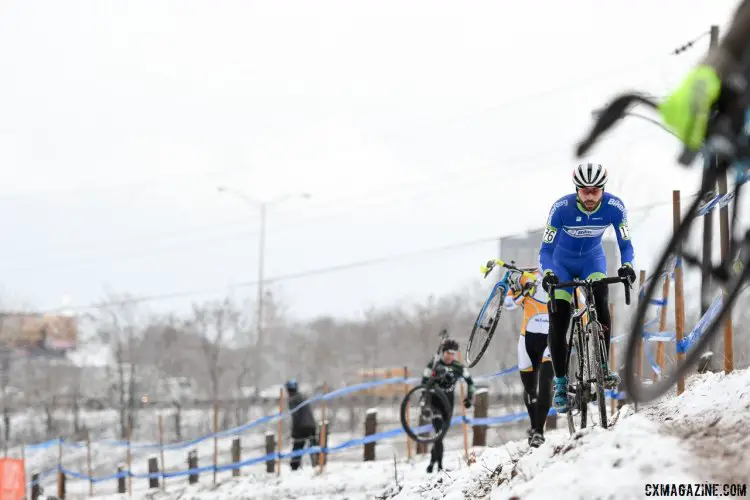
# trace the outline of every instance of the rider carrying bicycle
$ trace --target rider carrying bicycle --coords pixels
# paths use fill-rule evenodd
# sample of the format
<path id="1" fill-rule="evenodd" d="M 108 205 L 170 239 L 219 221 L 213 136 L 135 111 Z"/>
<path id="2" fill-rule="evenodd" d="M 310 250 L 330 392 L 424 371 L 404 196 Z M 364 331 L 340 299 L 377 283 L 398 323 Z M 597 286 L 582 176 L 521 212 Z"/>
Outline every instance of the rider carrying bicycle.
<path id="1" fill-rule="evenodd" d="M 619 276 L 628 277 L 631 283 L 636 279 L 633 265 L 634 251 L 630 239 L 626 208 L 619 198 L 604 191 L 608 176 L 605 168 L 599 164 L 585 163 L 575 168 L 573 174 L 576 193 L 565 196 L 554 203 L 551 209 L 539 254 L 540 268 L 543 272 L 542 287 L 549 293 L 551 285 L 574 279 L 600 279 L 606 277 L 606 257 L 601 241 L 603 234 L 610 225 L 614 227 L 620 251 L 622 267 L 617 271 Z M 550 313 L 549 346 L 555 375 L 553 404 L 560 414 L 568 411 L 567 345 L 566 334 L 571 317 L 571 289 L 555 289 L 555 296 L 549 298 L 556 301 L 556 312 Z M 609 350 L 611 321 L 608 305 L 608 286 L 597 286 L 594 290 L 596 312 L 603 329 L 608 354 Z M 605 361 L 605 387 L 614 388 L 619 384 L 618 374 L 609 371 Z"/>
<path id="2" fill-rule="evenodd" d="M 552 382 L 553 374 L 547 336 L 549 327 L 548 306 L 547 308 L 548 294 L 540 287 L 541 274 L 536 272 L 536 280 L 523 275 L 519 281 L 520 289 L 512 287 L 508 296 L 506 296 L 504 305 L 509 311 L 523 306 L 524 317 L 518 342 L 518 366 L 524 389 L 524 398 L 531 424 L 528 434 L 528 444 L 533 447 L 539 447 L 544 441 L 544 429 L 552 398 Z"/>
<path id="3" fill-rule="evenodd" d="M 682 141 L 687 148 L 695 152 L 700 149 L 706 137 L 707 127 L 711 109 L 718 99 L 723 87 L 732 89 L 737 92 L 746 92 L 750 67 L 750 0 L 743 0 L 737 8 L 728 31 L 722 40 L 709 53 L 702 63 L 691 70 L 679 88 L 674 91 L 660 106 L 660 111 L 664 121 Z"/>
<path id="4" fill-rule="evenodd" d="M 454 393 L 456 382 L 463 377 L 468 387 L 468 394 L 463 403 L 467 409 L 471 407 L 472 399 L 476 389 L 467 368 L 457 360 L 457 355 L 459 346 L 457 341 L 447 338 L 441 344 L 440 354 L 429 361 L 423 373 L 422 384 L 427 384 L 431 378 L 436 380 L 438 386 L 444 393 L 449 403 L 449 408 L 443 408 L 441 402 L 436 398 L 432 398 L 432 404 L 436 414 L 433 418 L 433 427 L 437 430 L 441 429 L 443 425 L 450 425 L 453 413 Z M 437 463 L 438 470 L 442 470 L 443 448 L 442 438 L 434 442 L 431 452 L 431 459 L 426 471 L 431 474 L 433 467 Z"/>

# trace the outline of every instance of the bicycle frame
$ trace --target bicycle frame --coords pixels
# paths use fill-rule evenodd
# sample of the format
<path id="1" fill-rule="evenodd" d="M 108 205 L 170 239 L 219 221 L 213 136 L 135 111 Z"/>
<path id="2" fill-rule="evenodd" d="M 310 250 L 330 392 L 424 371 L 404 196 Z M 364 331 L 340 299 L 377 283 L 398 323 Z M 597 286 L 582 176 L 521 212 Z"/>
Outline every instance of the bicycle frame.
<path id="1" fill-rule="evenodd" d="M 584 307 L 579 307 L 579 294 L 576 289 L 573 294 L 573 312 L 568 339 L 568 346 L 566 360 L 566 366 L 568 366 L 572 352 L 575 334 L 579 337 L 581 346 L 585 346 L 589 345 L 584 337 L 585 328 L 589 323 L 598 322 L 598 320 L 593 293 L 593 284 L 577 286 L 576 288 L 584 288 Z M 579 355 L 588 354 L 587 348 L 583 347 L 583 353 L 578 353 Z M 590 382 L 593 380 L 585 380 L 579 379 L 579 382 Z"/>
<path id="2" fill-rule="evenodd" d="M 536 278 L 534 274 L 524 270 L 515 266 L 513 262 L 509 263 L 499 260 L 489 261 L 487 265 L 481 268 L 484 273 L 486 278 L 497 265 L 505 268 L 505 272 L 498 282 L 496 283 L 484 304 L 475 322 L 476 325 L 479 325 L 484 317 L 486 311 L 493 298 L 500 292 L 503 300 L 512 287 L 520 288 L 520 279 L 524 276 Z"/>
<path id="3" fill-rule="evenodd" d="M 569 380 L 567 393 L 576 399 L 568 413 L 568 422 L 570 433 L 574 432 L 572 409 L 579 409 L 581 418 L 581 428 L 586 426 L 588 404 L 595 395 L 598 402 L 601 426 L 607 428 L 606 409 L 604 405 L 603 366 L 597 366 L 601 363 L 606 364 L 608 355 L 602 328 L 598 321 L 594 291 L 595 286 L 608 286 L 609 284 L 622 283 L 625 288 L 625 302 L 630 304 L 630 281 L 623 277 L 606 277 L 598 280 L 574 280 L 551 285 L 549 295 L 554 298 L 556 288 L 572 288 L 574 312 L 567 338 L 566 367 L 566 374 L 570 373 L 570 362 L 573 349 L 577 344 L 577 355 L 578 363 L 574 371 L 575 382 Z M 579 294 L 583 288 L 584 307 L 579 307 Z M 550 301 L 550 313 L 556 312 L 555 300 Z M 595 388 L 592 392 L 592 382 Z"/>

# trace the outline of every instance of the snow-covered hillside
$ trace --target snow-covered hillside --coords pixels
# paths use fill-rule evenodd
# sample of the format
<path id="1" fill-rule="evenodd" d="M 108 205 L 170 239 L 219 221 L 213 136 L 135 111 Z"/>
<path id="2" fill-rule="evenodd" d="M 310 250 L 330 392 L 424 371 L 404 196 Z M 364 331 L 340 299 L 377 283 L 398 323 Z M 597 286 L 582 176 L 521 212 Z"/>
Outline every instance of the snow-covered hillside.
<path id="1" fill-rule="evenodd" d="M 286 465 L 280 477 L 257 472 L 238 478 L 222 480 L 216 487 L 206 484 L 189 487 L 173 485 L 167 492 L 148 493 L 144 490 L 135 492 L 132 498 L 177 499 L 304 499 L 321 498 L 342 500 L 388 498 L 396 500 L 417 499 L 544 499 L 563 494 L 566 499 L 608 498 L 613 499 L 644 498 L 646 485 L 651 483 L 702 484 L 708 482 L 749 484 L 750 477 L 750 369 L 728 375 L 711 373 L 689 379 L 687 391 L 679 397 L 671 396 L 635 413 L 629 405 L 622 408 L 613 427 L 607 430 L 596 427 L 584 430 L 571 437 L 566 430 L 549 431 L 546 444 L 534 451 L 523 441 L 508 442 L 501 446 L 475 450 L 477 462 L 469 467 L 460 459 L 461 437 L 454 435 L 446 446 L 446 472 L 430 475 L 425 472 L 426 458 L 408 463 L 401 457 L 366 463 L 356 461 L 331 463 L 322 476 L 308 467 L 293 474 Z M 112 495 L 103 498 L 116 499 L 124 496 Z"/>

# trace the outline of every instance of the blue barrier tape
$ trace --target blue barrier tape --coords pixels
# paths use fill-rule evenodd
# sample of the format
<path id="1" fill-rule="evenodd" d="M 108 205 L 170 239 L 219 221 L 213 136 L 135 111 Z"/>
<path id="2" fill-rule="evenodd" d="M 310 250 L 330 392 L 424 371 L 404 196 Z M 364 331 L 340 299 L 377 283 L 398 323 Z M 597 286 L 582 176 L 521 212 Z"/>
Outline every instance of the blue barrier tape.
<path id="1" fill-rule="evenodd" d="M 645 341 L 652 342 L 669 342 L 675 340 L 677 334 L 673 331 L 664 331 L 662 332 L 644 332 L 643 337 Z"/>
<path id="2" fill-rule="evenodd" d="M 477 381 L 483 381 L 502 376 L 518 371 L 518 367 L 519 366 L 515 365 L 511 367 L 489 375 L 483 376 L 478 377 L 473 380 Z"/>
<path id="3" fill-rule="evenodd" d="M 676 353 L 686 353 L 692 346 L 701 337 L 706 326 L 711 322 L 712 322 L 721 309 L 723 302 L 722 295 L 718 294 L 705 313 L 698 322 L 690 334 L 677 343 L 676 348 Z"/>
<path id="4" fill-rule="evenodd" d="M 646 352 L 647 358 L 652 369 L 657 376 L 661 378 L 661 370 L 653 356 L 651 350 L 649 342 L 646 341 L 644 351 Z"/>
<path id="5" fill-rule="evenodd" d="M 65 474 L 78 479 L 91 481 L 97 483 L 130 476 L 135 478 L 174 477 L 199 474 L 210 471 L 227 471 L 273 460 L 280 460 L 312 454 L 324 453 L 328 454 L 372 442 L 395 437 L 405 433 L 402 427 L 398 427 L 390 430 L 361 438 L 352 439 L 338 445 L 326 448 L 316 446 L 287 453 L 272 453 L 230 464 L 215 466 L 211 465 L 179 471 L 144 473 L 133 473 L 129 471 L 124 471 L 109 475 L 91 478 L 85 474 L 80 473 L 64 468 L 59 469 Z M 481 418 L 474 418 L 457 415 L 451 421 L 451 425 L 465 423 L 471 426 L 501 424 L 528 419 L 528 414 L 524 412 L 497 417 Z M 607 390 L 607 394 L 620 399 L 624 399 L 624 393 L 616 393 Z M 427 431 L 432 425 L 428 424 L 413 430 L 417 433 Z M 558 415 L 552 407 L 547 415 Z M 57 468 L 46 472 L 45 475 L 56 472 Z"/>
<path id="6" fill-rule="evenodd" d="M 41 443 L 26 445 L 24 447 L 26 451 L 31 451 L 50 448 L 54 446 L 57 446 L 60 441 L 59 437 L 51 440 L 45 441 Z"/>
<path id="7" fill-rule="evenodd" d="M 263 417 L 237 427 L 199 437 L 188 441 L 163 445 L 163 449 L 168 450 L 184 449 L 210 439 L 228 437 L 236 435 L 263 424 L 271 423 L 281 418 L 285 418 L 294 413 L 304 406 L 323 400 L 329 400 L 355 392 L 380 386 L 401 383 L 415 384 L 420 382 L 421 377 L 414 377 L 406 379 L 402 376 L 388 379 L 367 382 L 338 389 L 325 394 L 318 394 L 289 410 Z M 489 375 L 477 377 L 475 381 L 484 381 L 509 374 L 518 370 L 517 365 Z M 130 443 L 131 449 L 160 449 L 161 444 L 155 443 Z M 117 447 L 127 447 L 129 442 L 120 440 L 99 441 L 99 444 Z M 56 445 L 59 440 L 52 440 L 48 446 Z M 69 444 L 78 448 L 86 446 L 83 444 Z"/>
<path id="8" fill-rule="evenodd" d="M 731 202 L 734 197 L 734 192 L 730 192 L 723 195 L 718 195 L 711 200 L 707 203 L 699 210 L 698 215 L 703 216 L 707 215 L 710 211 L 711 212 L 718 204 L 719 208 L 723 208 Z"/>

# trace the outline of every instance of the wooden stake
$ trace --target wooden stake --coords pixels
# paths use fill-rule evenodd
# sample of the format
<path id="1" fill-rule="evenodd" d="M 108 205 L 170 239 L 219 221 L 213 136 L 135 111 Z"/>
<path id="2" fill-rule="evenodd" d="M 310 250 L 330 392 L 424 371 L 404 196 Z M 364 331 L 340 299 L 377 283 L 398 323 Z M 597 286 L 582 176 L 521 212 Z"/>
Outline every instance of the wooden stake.
<path id="1" fill-rule="evenodd" d="M 278 477 L 280 475 L 281 467 L 282 438 L 282 429 L 283 431 L 282 422 L 282 418 L 279 418 L 277 425 L 277 452 L 278 456 L 276 464 L 276 472 Z M 284 389 L 282 387 L 280 390 L 278 407 L 279 409 L 279 413 L 280 415 L 283 411 Z"/>
<path id="2" fill-rule="evenodd" d="M 59 436 L 58 441 L 58 494 L 58 498 L 64 498 L 65 494 L 65 490 L 64 481 L 65 481 L 64 474 L 62 468 L 63 444 L 63 438 Z"/>
<path id="3" fill-rule="evenodd" d="M 127 430 L 127 463 L 128 485 L 128 496 L 132 498 L 132 477 L 131 473 L 132 469 L 132 450 L 131 446 L 132 434 L 132 417 L 130 414 L 128 417 Z"/>
<path id="4" fill-rule="evenodd" d="M 682 264 L 678 262 L 674 272 L 675 276 L 675 331 L 676 341 L 675 345 L 679 344 L 683 339 L 684 333 L 685 314 L 684 307 L 683 273 Z M 675 232 L 679 226 L 681 218 L 681 202 L 679 190 L 673 190 L 673 226 Z M 679 396 L 684 390 L 684 377 L 678 378 L 677 393 Z M 684 359 L 684 353 L 676 353 L 677 363 L 681 363 Z"/>
<path id="5" fill-rule="evenodd" d="M 87 427 L 86 435 L 87 457 L 87 468 L 89 479 L 89 496 L 94 496 L 93 485 L 92 463 L 91 454 L 90 430 Z"/>
<path id="6" fill-rule="evenodd" d="M 164 456 L 163 431 L 163 417 L 160 413 L 158 416 L 158 427 L 159 439 L 160 457 L 161 465 L 160 469 L 161 473 L 161 484 L 162 490 L 165 490 L 166 475 L 165 477 L 166 466 Z"/>
<path id="7" fill-rule="evenodd" d="M 217 479 L 218 455 L 218 438 L 216 434 L 218 433 L 218 421 L 219 405 L 217 400 L 214 404 L 213 421 L 213 428 L 214 436 L 213 440 L 214 444 L 213 451 L 213 463 L 214 467 L 213 474 L 213 483 L 215 486 Z"/>
<path id="8" fill-rule="evenodd" d="M 660 309 L 659 333 L 665 332 L 667 325 L 668 299 L 669 295 L 671 280 L 670 276 L 666 275 L 662 291 L 662 300 L 663 304 Z M 665 349 L 664 342 L 657 342 L 657 349 L 656 360 L 659 367 L 663 374 L 665 366 Z M 653 377 L 654 382 L 658 379 L 658 375 L 654 372 Z"/>
<path id="9" fill-rule="evenodd" d="M 327 441 L 327 425 L 325 425 L 327 417 L 327 404 L 326 400 L 323 400 L 322 415 L 322 421 L 320 441 L 321 451 L 319 455 L 319 471 L 322 475 L 324 469 L 325 463 L 325 455 L 324 451 L 325 445 Z M 327 383 L 324 383 L 324 387 L 323 392 L 324 394 L 328 392 L 327 387 Z"/>
<path id="10" fill-rule="evenodd" d="M 636 377 L 640 384 L 643 374 L 643 355 L 644 341 L 642 335 L 638 341 L 636 352 Z M 641 269 L 639 279 L 639 301 L 640 299 L 640 291 L 643 290 L 644 283 L 646 279 L 646 271 Z"/>
<path id="11" fill-rule="evenodd" d="M 412 443 L 411 439 L 410 439 L 407 434 L 406 438 L 407 456 L 408 460 L 411 460 L 412 456 Z M 405 365 L 404 370 L 404 380 L 405 378 L 404 387 L 404 391 L 406 395 L 410 389 L 409 385 L 406 381 L 408 378 L 408 369 Z M 408 404 L 406 407 L 406 421 L 410 423 L 410 408 Z"/>
<path id="12" fill-rule="evenodd" d="M 464 444 L 465 458 L 468 464 L 469 458 L 468 433 L 468 425 L 466 421 L 466 409 L 462 401 L 465 399 L 465 390 L 463 382 L 460 386 L 461 407 L 463 436 Z M 459 350 L 458 355 L 459 362 L 462 362 L 462 356 Z M 444 424 L 449 424 L 449 421 Z"/>

